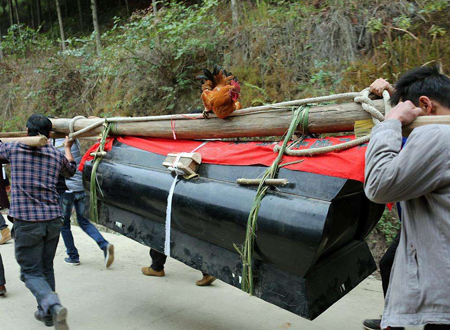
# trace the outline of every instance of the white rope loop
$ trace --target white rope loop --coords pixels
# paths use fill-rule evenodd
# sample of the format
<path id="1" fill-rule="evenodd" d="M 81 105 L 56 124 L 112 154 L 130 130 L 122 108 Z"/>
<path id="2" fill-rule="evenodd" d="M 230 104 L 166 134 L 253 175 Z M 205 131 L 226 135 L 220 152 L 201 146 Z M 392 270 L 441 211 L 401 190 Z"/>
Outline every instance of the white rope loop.
<path id="1" fill-rule="evenodd" d="M 351 141 L 336 145 L 311 149 L 295 150 L 288 148 L 284 151 L 286 155 L 299 157 L 306 156 L 311 156 L 340 151 L 348 149 L 368 142 L 371 138 L 371 134 L 366 135 Z M 384 115 L 374 106 L 373 102 L 369 97 L 370 93 L 368 87 L 359 93 L 346 93 L 348 95 L 353 94 L 353 102 L 360 103 L 363 109 L 370 114 L 375 125 L 384 120 Z M 390 111 L 391 107 L 389 102 L 390 96 L 388 92 L 384 90 L 383 97 L 386 115 Z M 334 96 L 337 97 L 333 100 L 342 99 L 343 94 L 329 95 L 330 99 Z M 274 152 L 278 152 L 281 146 L 277 145 L 274 148 Z"/>

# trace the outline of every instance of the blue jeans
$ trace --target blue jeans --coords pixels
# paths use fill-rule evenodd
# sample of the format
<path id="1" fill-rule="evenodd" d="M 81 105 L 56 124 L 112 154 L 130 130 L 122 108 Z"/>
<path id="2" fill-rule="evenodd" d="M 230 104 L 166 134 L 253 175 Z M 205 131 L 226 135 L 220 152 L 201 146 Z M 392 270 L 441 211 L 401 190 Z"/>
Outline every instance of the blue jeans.
<path id="1" fill-rule="evenodd" d="M 77 248 L 75 246 L 73 236 L 71 230 L 71 223 L 70 218 L 73 207 L 75 207 L 77 221 L 82 230 L 93 239 L 95 240 L 99 247 L 103 250 L 107 249 L 108 242 L 103 237 L 98 230 L 84 215 L 86 194 L 83 192 L 66 192 L 61 195 L 61 204 L 64 220 L 64 224 L 61 230 L 61 234 L 66 247 L 68 256 L 74 260 L 79 260 L 79 256 Z"/>
<path id="2" fill-rule="evenodd" d="M 23 221 L 15 219 L 13 227 L 13 234 L 15 242 L 15 254 L 18 264 L 20 265 L 21 279 L 36 298 L 38 304 L 38 308 L 48 315 L 52 306 L 61 304 L 55 290 L 55 279 L 53 266 L 53 262 L 59 240 L 60 233 L 63 222 L 61 218 L 53 220 L 42 222 L 37 222 Z"/>

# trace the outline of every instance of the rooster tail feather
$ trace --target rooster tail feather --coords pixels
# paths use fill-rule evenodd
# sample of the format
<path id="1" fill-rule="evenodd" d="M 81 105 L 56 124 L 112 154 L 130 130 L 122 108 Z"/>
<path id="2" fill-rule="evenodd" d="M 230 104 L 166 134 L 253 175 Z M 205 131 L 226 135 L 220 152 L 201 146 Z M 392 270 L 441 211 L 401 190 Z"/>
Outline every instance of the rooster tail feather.
<path id="1" fill-rule="evenodd" d="M 215 76 L 219 74 L 222 69 L 223 68 L 218 65 L 216 63 L 214 66 L 213 72 L 213 76 Z"/>
<path id="2" fill-rule="evenodd" d="M 207 80 L 211 80 L 209 81 L 214 82 L 214 76 L 212 72 L 207 69 L 203 69 L 204 75 L 205 76 L 207 77 Z"/>

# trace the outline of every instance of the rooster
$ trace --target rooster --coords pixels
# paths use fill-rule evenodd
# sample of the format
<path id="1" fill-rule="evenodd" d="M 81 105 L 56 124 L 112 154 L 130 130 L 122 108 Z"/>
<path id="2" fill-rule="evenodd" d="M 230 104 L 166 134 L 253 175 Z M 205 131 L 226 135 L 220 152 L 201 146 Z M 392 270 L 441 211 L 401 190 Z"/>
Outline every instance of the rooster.
<path id="1" fill-rule="evenodd" d="M 205 108 L 203 112 L 204 117 L 208 119 L 208 113 L 213 112 L 220 118 L 223 119 L 227 117 L 236 110 L 241 109 L 241 105 L 238 99 L 241 88 L 236 77 L 215 64 L 213 72 L 212 72 L 207 69 L 203 69 L 204 75 L 196 77 L 202 81 L 202 93 L 201 97 Z"/>

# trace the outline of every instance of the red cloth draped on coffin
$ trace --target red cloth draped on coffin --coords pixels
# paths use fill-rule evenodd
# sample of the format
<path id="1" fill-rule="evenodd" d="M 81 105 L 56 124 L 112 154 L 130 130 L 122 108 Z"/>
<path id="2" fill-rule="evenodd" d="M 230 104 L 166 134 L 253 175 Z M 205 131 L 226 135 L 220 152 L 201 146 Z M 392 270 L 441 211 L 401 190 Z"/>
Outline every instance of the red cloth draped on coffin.
<path id="1" fill-rule="evenodd" d="M 312 157 L 304 157 L 284 156 L 281 163 L 285 163 L 302 159 L 303 162 L 287 166 L 288 169 L 360 181 L 364 182 L 364 167 L 366 144 L 346 150 Z M 270 166 L 278 155 L 272 151 L 277 142 L 233 142 L 210 141 L 196 151 L 202 155 L 202 163 L 224 165 L 261 165 Z M 204 141 L 182 140 L 175 140 L 124 136 L 124 137 L 109 138 L 105 146 L 106 151 L 111 150 L 114 140 L 136 148 L 163 155 L 171 153 L 190 152 L 201 145 Z M 343 143 L 355 139 L 354 135 L 338 137 L 330 137 L 318 139 L 313 138 L 305 139 L 296 149 L 307 149 Z M 82 159 L 79 170 L 83 170 L 85 161 L 94 159 L 90 154 L 96 150 L 99 144 L 97 143 L 89 149 Z"/>

